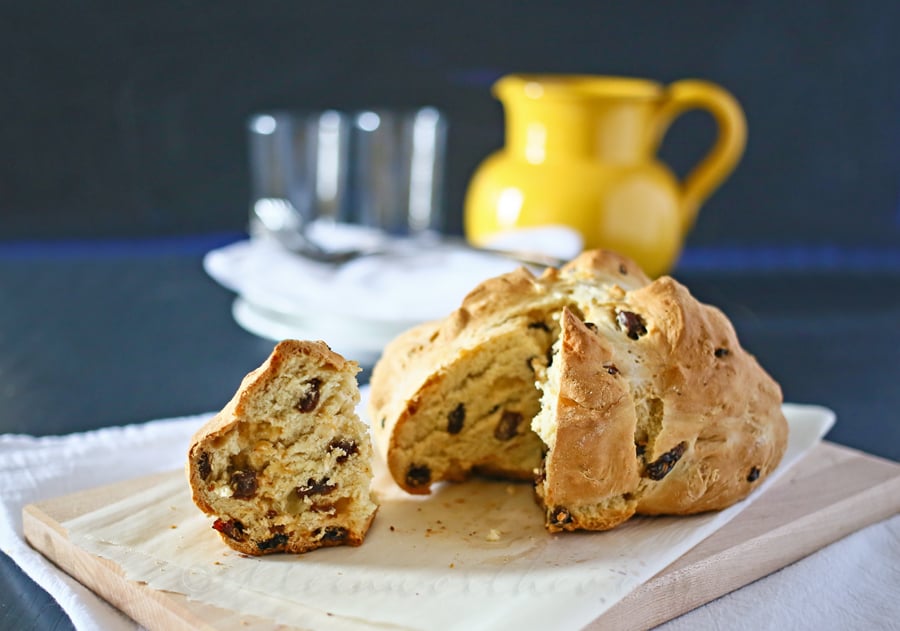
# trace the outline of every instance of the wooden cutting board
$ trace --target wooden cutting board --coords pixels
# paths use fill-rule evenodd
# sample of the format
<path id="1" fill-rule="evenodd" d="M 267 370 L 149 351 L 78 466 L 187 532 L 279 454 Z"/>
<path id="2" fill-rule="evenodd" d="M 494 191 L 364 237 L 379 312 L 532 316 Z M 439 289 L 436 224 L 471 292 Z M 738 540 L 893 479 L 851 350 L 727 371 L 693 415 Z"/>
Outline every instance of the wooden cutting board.
<path id="1" fill-rule="evenodd" d="M 825 441 L 814 448 L 771 488 L 734 519 L 609 610 L 589 627 L 595 629 L 645 629 L 669 620 L 785 566 L 857 530 L 900 512 L 900 465 Z M 231 611 L 190 601 L 182 595 L 154 590 L 144 584 L 126 580 L 119 565 L 90 554 L 69 541 L 62 523 L 154 485 L 167 476 L 184 475 L 179 471 L 124 482 L 26 506 L 23 511 L 23 530 L 29 543 L 72 576 L 149 629 L 279 629 L 270 620 L 237 615 Z"/>

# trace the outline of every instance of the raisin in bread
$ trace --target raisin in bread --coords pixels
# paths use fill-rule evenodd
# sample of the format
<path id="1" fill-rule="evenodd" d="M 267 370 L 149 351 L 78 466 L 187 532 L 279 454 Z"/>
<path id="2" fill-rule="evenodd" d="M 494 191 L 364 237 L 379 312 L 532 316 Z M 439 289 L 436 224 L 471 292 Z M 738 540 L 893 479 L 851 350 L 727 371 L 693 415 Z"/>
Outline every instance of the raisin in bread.
<path id="1" fill-rule="evenodd" d="M 516 440 L 527 446 L 505 470 L 488 470 L 520 479 L 530 467 L 536 471 L 536 494 L 550 530 L 610 529 L 634 514 L 684 514 L 725 507 L 746 496 L 778 465 L 786 445 L 787 425 L 781 411 L 781 389 L 739 344 L 731 324 L 721 312 L 698 302 L 683 286 L 667 276 L 652 282 L 631 262 L 609 252 L 587 252 L 559 270 L 548 270 L 538 278 L 523 270 L 485 282 L 464 300 L 462 307 L 441 322 L 421 326 L 391 343 L 373 373 L 370 412 L 375 423 L 376 442 L 398 484 L 413 492 L 427 492 L 431 483 L 482 471 L 482 462 L 499 450 L 503 411 L 514 404 L 527 420 L 517 424 Z"/>
<path id="2" fill-rule="evenodd" d="M 187 472 L 196 505 L 215 519 L 213 526 L 228 546 L 254 556 L 276 552 L 303 552 L 324 546 L 361 544 L 378 507 L 370 497 L 372 447 L 367 427 L 354 413 L 360 395 L 355 377 L 360 367 L 330 350 L 323 342 L 287 340 L 278 344 L 265 362 L 245 377 L 230 402 L 193 435 L 188 455 Z"/>

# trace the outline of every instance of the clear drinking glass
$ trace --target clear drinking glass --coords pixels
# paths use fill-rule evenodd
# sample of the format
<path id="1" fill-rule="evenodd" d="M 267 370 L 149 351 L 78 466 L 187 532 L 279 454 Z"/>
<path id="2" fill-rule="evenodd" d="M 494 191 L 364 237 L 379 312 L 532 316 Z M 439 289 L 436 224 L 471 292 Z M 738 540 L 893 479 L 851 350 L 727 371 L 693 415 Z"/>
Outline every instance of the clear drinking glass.
<path id="1" fill-rule="evenodd" d="M 300 229 L 317 219 L 346 220 L 348 213 L 347 184 L 350 138 L 350 115 L 334 110 L 317 112 L 274 111 L 255 114 L 247 121 L 251 192 L 251 210 L 250 233 L 254 235 L 254 227 L 262 219 L 270 226 L 282 225 Z"/>
<path id="2" fill-rule="evenodd" d="M 261 221 L 269 229 L 295 229 L 301 232 L 318 220 L 361 225 L 397 235 L 411 235 L 431 231 L 440 232 L 443 227 L 443 197 L 446 132 L 446 117 L 433 106 L 407 110 L 376 109 L 351 112 L 328 110 L 316 112 L 288 111 L 259 112 L 250 117 L 247 125 L 251 188 L 250 234 L 259 234 Z"/>
<path id="3" fill-rule="evenodd" d="M 351 142 L 350 197 L 354 220 L 360 224 L 378 228 L 392 234 L 413 234 L 429 231 L 441 232 L 443 225 L 443 197 L 446 136 L 446 119 L 434 106 L 407 111 L 385 110 L 368 110 L 355 113 L 352 122 Z"/>

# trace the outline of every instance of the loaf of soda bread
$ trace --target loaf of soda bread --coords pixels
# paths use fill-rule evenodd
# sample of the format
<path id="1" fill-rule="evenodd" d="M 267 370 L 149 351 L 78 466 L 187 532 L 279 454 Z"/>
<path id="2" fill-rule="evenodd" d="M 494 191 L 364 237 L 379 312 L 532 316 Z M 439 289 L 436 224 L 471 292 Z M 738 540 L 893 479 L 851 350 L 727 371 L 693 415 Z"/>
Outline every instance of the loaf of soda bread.
<path id="1" fill-rule="evenodd" d="M 193 436 L 188 455 L 187 472 L 195 504 L 206 513 L 215 517 L 213 526 L 227 545 L 245 554 L 258 555 L 280 552 L 298 553 L 326 546 L 361 544 L 378 507 L 370 496 L 372 446 L 367 426 L 355 414 L 360 395 L 356 379 L 359 368 L 356 362 L 348 361 L 321 342 L 287 340 L 279 343 L 265 362 L 244 378 L 232 400 Z"/>
<path id="2" fill-rule="evenodd" d="M 377 445 L 397 483 L 411 493 L 428 493 L 432 484 L 480 473 L 512 479 L 535 479 L 535 491 L 549 530 L 611 529 L 634 514 L 686 514 L 725 507 L 747 496 L 778 464 L 786 446 L 787 429 L 780 388 L 740 345 L 729 321 L 718 309 L 699 303 L 682 285 L 667 276 L 651 282 L 633 262 L 612 252 L 590 251 L 558 270 L 551 268 L 538 277 L 523 269 L 484 282 L 467 296 L 459 308 L 442 321 L 424 324 L 400 336 L 389 345 L 373 371 L 369 408 Z"/>

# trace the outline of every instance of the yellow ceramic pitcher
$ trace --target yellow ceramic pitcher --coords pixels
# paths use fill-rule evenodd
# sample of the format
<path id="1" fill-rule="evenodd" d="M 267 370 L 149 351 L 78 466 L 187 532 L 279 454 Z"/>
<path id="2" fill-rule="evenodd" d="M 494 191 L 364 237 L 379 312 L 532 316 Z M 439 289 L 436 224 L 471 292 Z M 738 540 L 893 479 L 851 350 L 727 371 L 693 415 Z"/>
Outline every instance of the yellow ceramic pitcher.
<path id="1" fill-rule="evenodd" d="M 604 247 L 633 257 L 652 277 L 668 272 L 675 263 L 701 204 L 733 170 L 745 149 L 746 125 L 742 108 L 730 94 L 712 82 L 682 79 L 667 86 L 641 79 L 579 75 L 507 75 L 494 84 L 494 93 L 504 106 L 506 146 L 488 157 L 475 171 L 466 194 L 464 223 L 468 239 L 481 245 L 492 235 L 511 228 L 559 224 L 571 226 L 582 234 L 586 248 Z M 655 155 L 667 128 L 680 113 L 693 108 L 707 109 L 718 125 L 718 136 L 710 152 L 681 183 Z"/>

